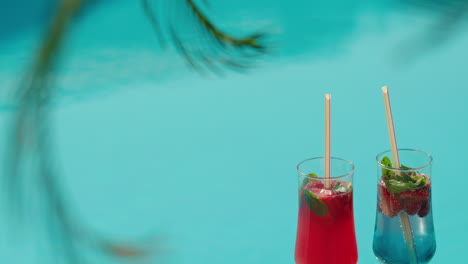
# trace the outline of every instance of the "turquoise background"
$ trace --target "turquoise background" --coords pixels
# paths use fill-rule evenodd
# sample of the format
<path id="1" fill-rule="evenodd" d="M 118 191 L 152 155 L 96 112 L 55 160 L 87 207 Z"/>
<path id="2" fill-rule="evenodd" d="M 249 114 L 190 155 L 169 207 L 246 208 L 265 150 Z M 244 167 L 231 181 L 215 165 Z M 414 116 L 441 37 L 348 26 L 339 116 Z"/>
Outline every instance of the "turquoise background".
<path id="1" fill-rule="evenodd" d="M 89 225 L 105 234 L 118 237 L 132 237 L 149 233 L 160 235 L 165 251 L 157 260 L 163 263 L 292 263 L 297 215 L 296 164 L 303 159 L 322 155 L 323 93 L 333 94 L 333 125 L 332 154 L 355 162 L 355 217 L 360 263 L 377 263 L 371 249 L 376 205 L 376 177 L 375 154 L 389 148 L 383 104 L 380 87 L 389 84 L 399 147 L 423 149 L 434 156 L 433 179 L 433 205 L 437 244 L 437 251 L 432 263 L 462 263 L 468 246 L 466 225 L 468 221 L 464 166 L 466 162 L 468 111 L 466 107 L 468 72 L 467 59 L 468 27 L 464 21 L 448 41 L 433 47 L 424 38 L 441 17 L 439 13 L 407 4 L 403 1 L 294 1 L 211 1 L 210 14 L 223 28 L 236 32 L 263 29 L 273 33 L 271 40 L 276 46 L 275 52 L 247 74 L 228 73 L 223 79 L 215 76 L 202 77 L 190 70 L 174 50 L 162 51 L 137 2 L 120 0 L 93 5 L 77 24 L 68 40 L 57 82 L 58 95 L 54 116 L 57 154 L 71 205 Z M 11 16 L 0 16 L 0 34 L 0 76 L 1 130 L 6 131 L 5 119 L 12 113 L 11 89 L 17 84 L 37 45 L 42 23 L 50 10 L 38 7 L 50 5 L 51 1 L 22 1 L 0 11 Z M 38 263 L 44 254 L 32 240 L 17 240 L 13 243 L 2 235 L 0 239 L 0 263 Z M 26 229 L 27 238 L 40 231 Z M 4 234 L 8 228 L 4 221 L 0 228 Z M 0 0 L 1 5 L 8 7 L 8 1 Z"/>

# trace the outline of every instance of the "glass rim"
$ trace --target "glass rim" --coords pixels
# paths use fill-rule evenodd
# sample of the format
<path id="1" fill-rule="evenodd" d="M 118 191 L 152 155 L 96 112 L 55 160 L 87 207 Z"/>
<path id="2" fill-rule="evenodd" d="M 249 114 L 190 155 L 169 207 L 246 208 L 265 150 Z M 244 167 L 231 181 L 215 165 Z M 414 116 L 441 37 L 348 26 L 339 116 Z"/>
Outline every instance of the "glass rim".
<path id="1" fill-rule="evenodd" d="M 302 161 L 298 163 L 298 165 L 296 167 L 297 172 L 303 176 L 310 179 L 313 179 L 317 180 L 317 179 L 321 180 L 325 180 L 327 178 L 323 177 L 314 177 L 310 176 L 302 171 L 301 172 L 300 166 L 305 163 L 309 161 L 315 160 L 324 159 L 324 157 L 312 157 L 314 158 L 309 158 Z M 341 158 L 335 157 L 331 157 L 332 160 L 344 161 L 346 163 L 351 166 L 351 170 L 347 173 L 342 175 L 331 177 L 328 179 L 338 179 L 346 177 L 353 174 L 355 170 L 354 162 L 353 164 L 352 162 Z"/>
<path id="2" fill-rule="evenodd" d="M 424 151 L 417 149 L 403 148 L 399 148 L 398 151 L 406 151 L 417 152 L 424 155 L 429 158 L 429 161 L 425 165 L 415 168 L 405 169 L 389 167 L 383 165 L 379 159 L 384 153 L 391 153 L 390 149 L 383 151 L 376 155 L 376 161 L 379 167 L 387 169 L 393 171 L 414 171 L 423 169 L 428 167 L 432 164 L 433 160 L 433 156 L 428 153 Z"/>

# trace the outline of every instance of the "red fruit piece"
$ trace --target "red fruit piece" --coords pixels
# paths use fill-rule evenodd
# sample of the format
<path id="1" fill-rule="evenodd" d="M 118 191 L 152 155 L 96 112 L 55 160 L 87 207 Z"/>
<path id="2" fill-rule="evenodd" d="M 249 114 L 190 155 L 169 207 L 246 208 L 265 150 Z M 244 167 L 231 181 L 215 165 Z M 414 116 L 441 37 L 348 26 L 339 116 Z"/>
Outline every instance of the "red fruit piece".
<path id="1" fill-rule="evenodd" d="M 424 187 L 424 188 L 413 191 L 414 195 L 421 199 L 428 199 L 428 198 L 430 194 L 428 189 L 426 188 L 428 187 Z"/>
<path id="2" fill-rule="evenodd" d="M 419 211 L 418 212 L 418 216 L 422 218 L 426 216 L 429 212 L 430 208 L 430 203 L 428 199 L 427 201 L 423 202 Z"/>
<path id="3" fill-rule="evenodd" d="M 408 190 L 403 192 L 399 194 L 399 198 L 401 202 L 403 209 L 410 215 L 415 215 L 422 207 L 423 203 L 427 203 L 429 199 L 429 191 L 425 188 L 421 188 L 423 189 L 415 190 Z"/>
<path id="4" fill-rule="evenodd" d="M 390 218 L 395 217 L 398 213 L 398 212 L 402 210 L 402 207 L 398 199 L 386 188 L 382 185 L 379 184 L 378 188 L 379 192 L 379 207 L 383 214 Z"/>
<path id="5" fill-rule="evenodd" d="M 408 215 L 414 215 L 418 212 L 421 207 L 422 203 L 422 201 L 413 200 L 409 199 L 410 200 L 403 200 L 402 203 L 403 208 L 405 212 L 407 212 Z"/>

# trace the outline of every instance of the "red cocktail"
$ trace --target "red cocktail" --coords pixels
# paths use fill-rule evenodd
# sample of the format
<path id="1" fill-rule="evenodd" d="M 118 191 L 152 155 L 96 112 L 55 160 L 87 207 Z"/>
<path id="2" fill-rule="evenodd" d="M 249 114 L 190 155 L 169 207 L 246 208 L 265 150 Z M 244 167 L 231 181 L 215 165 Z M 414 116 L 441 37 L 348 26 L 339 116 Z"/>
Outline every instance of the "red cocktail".
<path id="1" fill-rule="evenodd" d="M 314 164 L 319 167 L 315 171 L 320 172 L 320 166 L 323 162 L 323 158 L 317 158 L 304 161 L 298 167 L 300 181 L 299 196 L 299 209 L 295 257 L 296 264 L 356 264 L 358 259 L 354 224 L 353 205 L 353 190 L 352 183 L 353 165 L 349 162 L 340 159 L 332 158 L 332 167 L 337 167 L 332 170 L 343 176 L 333 177 L 328 181 L 328 188 L 324 188 L 326 179 L 318 177 L 317 174 L 310 172 Z"/>

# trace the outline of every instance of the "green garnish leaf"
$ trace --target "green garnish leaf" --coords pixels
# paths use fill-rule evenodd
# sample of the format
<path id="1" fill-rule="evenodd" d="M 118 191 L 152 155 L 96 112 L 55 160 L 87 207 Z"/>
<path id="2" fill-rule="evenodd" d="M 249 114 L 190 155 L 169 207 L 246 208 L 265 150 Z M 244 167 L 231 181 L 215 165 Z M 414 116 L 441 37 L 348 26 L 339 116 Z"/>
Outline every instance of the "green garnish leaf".
<path id="1" fill-rule="evenodd" d="M 341 183 L 342 182 L 336 181 L 335 185 L 333 187 L 333 191 L 339 193 L 343 193 L 347 192 L 351 189 L 352 185 L 352 184 L 350 181 L 346 186 Z"/>
<path id="2" fill-rule="evenodd" d="M 407 175 L 413 176 L 417 176 L 419 173 L 416 171 L 409 171 L 405 173 L 409 174 Z M 413 170 L 413 168 L 408 167 L 404 165 L 401 165 L 401 169 L 408 170 Z"/>
<path id="3" fill-rule="evenodd" d="M 306 183 L 308 183 L 315 180 L 313 179 L 311 179 L 307 177 L 305 177 L 302 182 L 301 186 L 302 188 L 308 184 Z M 310 177 L 317 178 L 319 177 L 316 174 L 312 173 L 311 173 L 307 175 Z"/>
<path id="4" fill-rule="evenodd" d="M 427 177 L 424 175 L 420 175 L 422 176 L 418 176 L 414 178 L 417 179 L 416 184 L 419 180 L 419 184 L 417 184 L 418 189 L 419 188 L 423 188 L 422 187 L 426 186 L 427 182 Z M 420 182 L 419 179 L 419 178 L 421 178 Z"/>
<path id="5" fill-rule="evenodd" d="M 391 192 L 396 194 L 399 193 L 406 191 L 409 187 L 408 183 L 395 179 L 389 179 L 385 181 L 385 184 L 388 190 L 392 191 Z"/>
<path id="6" fill-rule="evenodd" d="M 333 187 L 333 191 L 334 189 L 335 191 L 341 187 L 345 187 L 340 183 L 342 182 L 337 181 Z"/>
<path id="7" fill-rule="evenodd" d="M 381 164 L 385 166 L 385 167 L 392 168 L 393 166 L 392 162 L 389 157 L 384 157 L 381 162 Z M 390 176 L 394 173 L 392 171 L 385 168 L 382 168 L 382 175 L 385 176 Z"/>
<path id="8" fill-rule="evenodd" d="M 407 190 L 415 190 L 423 187 L 426 185 L 427 179 L 425 176 L 418 176 L 406 181 L 406 177 L 398 177 L 400 178 L 395 177 L 390 179 L 384 180 L 385 184 L 385 185 L 391 192 L 396 194 L 399 193 L 403 192 Z"/>
<path id="9" fill-rule="evenodd" d="M 424 187 L 426 185 L 427 179 L 425 176 L 421 175 L 422 176 L 417 176 L 413 177 L 411 182 L 408 183 L 410 189 L 416 189 Z"/>
<path id="10" fill-rule="evenodd" d="M 402 171 L 398 173 L 382 167 L 382 177 L 386 187 L 393 193 L 395 194 L 403 192 L 407 190 L 413 190 L 424 187 L 426 184 L 427 180 L 426 176 L 422 175 L 418 172 L 412 171 Z M 392 164 L 391 160 L 387 157 L 384 157 L 380 163 L 386 167 L 392 168 Z M 400 169 L 407 170 L 412 170 L 412 168 L 402 165 L 401 165 Z"/>
<path id="11" fill-rule="evenodd" d="M 326 216 L 328 209 L 327 205 L 322 201 L 318 199 L 315 195 L 308 191 L 309 190 L 302 189 L 302 194 L 303 192 L 304 199 L 310 210 L 315 214 L 322 217 Z"/>

